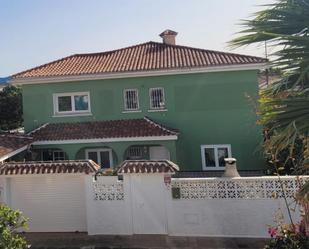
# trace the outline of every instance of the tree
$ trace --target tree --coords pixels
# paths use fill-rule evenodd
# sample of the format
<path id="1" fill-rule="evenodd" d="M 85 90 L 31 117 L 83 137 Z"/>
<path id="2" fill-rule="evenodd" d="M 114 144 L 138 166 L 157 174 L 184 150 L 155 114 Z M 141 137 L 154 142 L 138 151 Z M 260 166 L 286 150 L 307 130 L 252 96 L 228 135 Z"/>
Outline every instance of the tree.
<path id="1" fill-rule="evenodd" d="M 261 92 L 259 115 L 259 122 L 268 129 L 268 135 L 265 144 L 265 151 L 274 155 L 274 161 L 283 150 L 288 150 L 291 159 L 295 161 L 293 157 L 297 144 L 302 143 L 302 150 L 296 154 L 302 156 L 298 162 L 299 170 L 308 170 L 309 146 L 309 142 L 308 138 L 309 130 L 309 0 L 277 0 L 275 4 L 270 4 L 266 10 L 258 12 L 253 20 L 244 21 L 243 25 L 247 27 L 241 32 L 241 36 L 229 42 L 233 47 L 237 47 L 267 41 L 271 46 L 275 46 L 280 49 L 273 53 L 274 59 L 272 66 L 281 68 L 283 75 L 278 81 Z"/>
<path id="2" fill-rule="evenodd" d="M 306 173 L 309 169 L 309 0 L 278 0 L 273 4 L 267 5 L 265 10 L 256 13 L 252 20 L 243 21 L 244 29 L 240 32 L 240 36 L 229 43 L 233 47 L 238 47 L 247 45 L 267 42 L 271 46 L 275 46 L 277 50 L 271 55 L 275 58 L 270 64 L 274 67 L 278 67 L 283 71 L 283 76 L 277 81 L 262 91 L 260 95 L 259 118 L 259 122 L 264 126 L 267 133 L 264 145 L 265 153 L 271 156 L 271 160 L 278 174 L 281 166 L 280 163 L 284 166 L 288 163 L 292 164 L 295 172 L 300 173 Z M 304 220 L 308 230 L 309 222 L 309 182 L 307 182 L 298 194 L 298 200 L 306 210 Z"/>
<path id="3" fill-rule="evenodd" d="M 28 248 L 28 247 L 27 243 L 23 237 L 17 234 L 16 233 L 17 230 L 21 228 L 25 228 L 26 227 L 27 219 L 25 219 L 22 215 L 20 211 L 14 211 L 9 208 L 9 207 L 2 205 L 0 207 L 0 249 L 21 249 Z"/>
<path id="4" fill-rule="evenodd" d="M 5 87 L 4 87 L 2 91 L 0 91 L 0 130 L 6 130 L 15 129 L 21 127 L 22 123 L 22 96 L 21 89 L 17 87 L 10 85 Z"/>

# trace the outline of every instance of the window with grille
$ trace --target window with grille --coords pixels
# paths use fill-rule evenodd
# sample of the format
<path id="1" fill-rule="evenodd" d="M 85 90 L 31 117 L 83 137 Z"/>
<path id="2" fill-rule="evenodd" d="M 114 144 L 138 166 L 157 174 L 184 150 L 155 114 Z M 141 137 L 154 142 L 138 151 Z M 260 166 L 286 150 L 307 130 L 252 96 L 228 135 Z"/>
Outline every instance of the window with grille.
<path id="1" fill-rule="evenodd" d="M 133 160 L 142 159 L 144 155 L 143 151 L 143 147 L 135 146 L 131 146 L 133 147 L 130 147 L 128 151 L 128 155 L 129 159 Z"/>
<path id="2" fill-rule="evenodd" d="M 125 89 L 124 92 L 124 107 L 126 111 L 131 111 L 138 110 L 139 108 L 138 90 L 136 89 Z"/>
<path id="3" fill-rule="evenodd" d="M 157 109 L 165 109 L 165 103 L 164 88 L 151 88 L 150 91 L 150 109 L 156 110 Z"/>

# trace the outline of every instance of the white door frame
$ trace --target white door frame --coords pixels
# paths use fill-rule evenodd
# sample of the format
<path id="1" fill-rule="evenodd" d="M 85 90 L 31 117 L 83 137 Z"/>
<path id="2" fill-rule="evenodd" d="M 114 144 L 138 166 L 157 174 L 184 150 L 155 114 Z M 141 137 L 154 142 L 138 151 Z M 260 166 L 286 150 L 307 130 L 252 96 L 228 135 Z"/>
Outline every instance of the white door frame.
<path id="1" fill-rule="evenodd" d="M 113 160 L 112 149 L 104 148 L 95 148 L 91 149 L 86 149 L 85 152 L 86 156 L 85 154 L 86 159 L 89 159 L 88 154 L 90 152 L 97 152 L 98 163 L 101 167 L 101 159 L 100 152 L 104 152 L 108 151 L 109 153 L 110 167 L 113 167 Z"/>

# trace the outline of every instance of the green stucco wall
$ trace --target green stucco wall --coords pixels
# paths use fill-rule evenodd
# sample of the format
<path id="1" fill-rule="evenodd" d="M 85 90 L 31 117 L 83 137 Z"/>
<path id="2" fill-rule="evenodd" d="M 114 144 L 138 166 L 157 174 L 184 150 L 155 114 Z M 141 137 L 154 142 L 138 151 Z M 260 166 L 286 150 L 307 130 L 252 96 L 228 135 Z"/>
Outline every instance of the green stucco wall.
<path id="1" fill-rule="evenodd" d="M 108 120 L 138 118 L 148 116 L 156 121 L 171 127 L 179 129 L 180 133 L 176 146 L 177 160 L 182 170 L 202 170 L 200 144 L 231 144 L 232 150 L 232 156 L 238 159 L 238 169 L 262 169 L 264 165 L 259 147 L 262 138 L 260 128 L 256 126 L 256 119 L 252 99 L 256 99 L 258 94 L 257 74 L 256 70 L 234 72 L 222 72 L 146 77 L 101 80 L 28 85 L 23 85 L 24 124 L 27 132 L 47 122 L 69 122 L 99 120 Z M 82 92 L 89 91 L 90 95 L 92 116 L 76 117 L 53 117 L 53 94 L 67 92 Z M 149 112 L 149 91 L 150 87 L 164 87 L 167 112 Z M 123 91 L 127 88 L 138 88 L 141 113 L 123 113 Z M 250 96 L 251 100 L 245 96 Z"/>

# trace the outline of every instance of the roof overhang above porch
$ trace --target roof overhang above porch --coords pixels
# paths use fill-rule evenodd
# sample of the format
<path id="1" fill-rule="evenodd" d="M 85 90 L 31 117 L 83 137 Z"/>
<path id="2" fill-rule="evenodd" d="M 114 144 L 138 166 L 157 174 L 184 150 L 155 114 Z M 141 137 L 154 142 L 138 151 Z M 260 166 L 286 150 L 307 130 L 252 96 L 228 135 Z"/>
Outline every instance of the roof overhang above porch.
<path id="1" fill-rule="evenodd" d="M 155 141 L 160 141 L 177 140 L 179 132 L 175 129 L 167 127 L 147 117 L 137 119 L 112 120 L 104 121 L 81 122 L 71 123 L 57 123 L 45 124 L 30 133 L 34 140 L 32 144 L 36 145 L 71 144 L 92 143 L 130 142 Z"/>
<path id="2" fill-rule="evenodd" d="M 31 144 L 35 145 L 45 145 L 66 144 L 71 144 L 92 143 L 100 143 L 121 142 L 132 142 L 153 141 L 164 141 L 177 140 L 179 136 L 175 135 L 171 135 L 169 136 L 160 136 L 140 137 L 128 137 L 112 138 L 108 138 L 88 139 L 83 139 L 63 140 L 49 140 L 43 141 L 45 140 L 39 141 L 37 141 Z"/>

